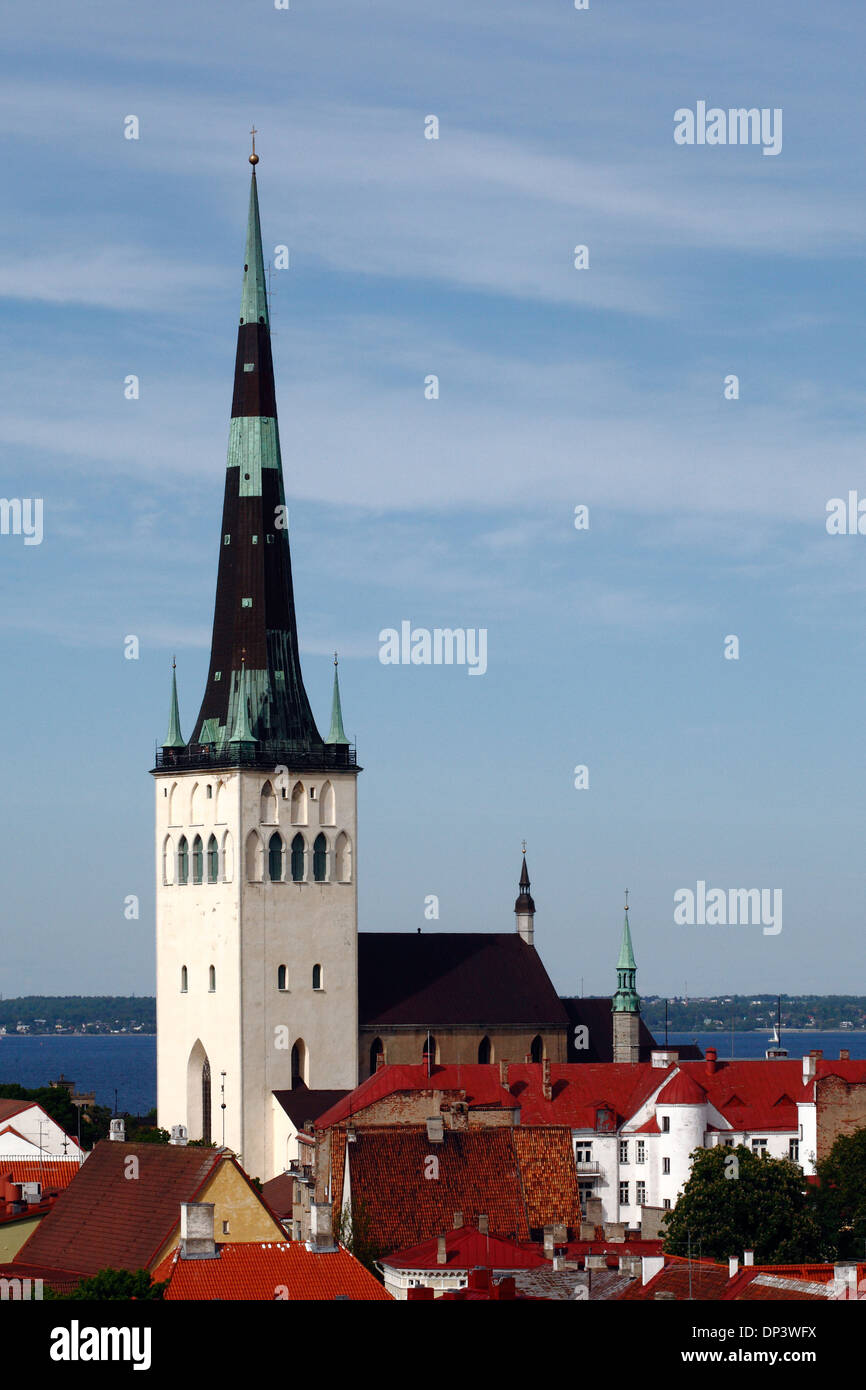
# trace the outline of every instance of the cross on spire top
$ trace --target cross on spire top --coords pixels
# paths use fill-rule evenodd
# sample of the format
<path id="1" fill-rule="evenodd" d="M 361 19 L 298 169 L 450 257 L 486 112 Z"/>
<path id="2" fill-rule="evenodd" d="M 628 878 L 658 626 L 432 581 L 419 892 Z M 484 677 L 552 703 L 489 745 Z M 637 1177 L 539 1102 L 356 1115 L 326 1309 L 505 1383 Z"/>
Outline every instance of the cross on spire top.
<path id="1" fill-rule="evenodd" d="M 249 162 L 254 166 L 259 162 L 259 158 L 256 153 L 255 148 L 255 136 L 257 131 L 254 125 L 250 132 L 252 139 L 252 152 L 249 158 Z"/>

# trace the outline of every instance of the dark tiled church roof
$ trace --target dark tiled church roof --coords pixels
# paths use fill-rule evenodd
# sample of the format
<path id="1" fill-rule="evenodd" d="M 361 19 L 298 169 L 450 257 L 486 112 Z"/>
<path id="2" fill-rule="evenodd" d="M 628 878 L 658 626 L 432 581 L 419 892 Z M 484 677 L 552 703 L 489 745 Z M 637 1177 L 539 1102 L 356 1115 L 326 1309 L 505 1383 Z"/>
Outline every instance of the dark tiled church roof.
<path id="1" fill-rule="evenodd" d="M 426 1027 L 564 1027 L 569 1018 L 535 949 L 527 944 L 517 933 L 359 933 L 359 1023 L 364 1027 L 411 1025 Z"/>

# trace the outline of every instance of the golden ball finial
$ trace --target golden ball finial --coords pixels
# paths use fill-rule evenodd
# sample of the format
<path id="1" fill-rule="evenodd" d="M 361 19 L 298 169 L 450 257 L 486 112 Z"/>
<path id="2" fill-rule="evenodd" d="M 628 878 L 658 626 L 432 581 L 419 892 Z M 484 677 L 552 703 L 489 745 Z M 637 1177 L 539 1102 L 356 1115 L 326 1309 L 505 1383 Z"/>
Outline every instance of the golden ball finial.
<path id="1" fill-rule="evenodd" d="M 253 167 L 260 161 L 255 151 L 255 135 L 257 132 L 255 127 L 253 127 L 250 132 L 252 137 L 252 152 L 249 157 L 249 161 Z"/>

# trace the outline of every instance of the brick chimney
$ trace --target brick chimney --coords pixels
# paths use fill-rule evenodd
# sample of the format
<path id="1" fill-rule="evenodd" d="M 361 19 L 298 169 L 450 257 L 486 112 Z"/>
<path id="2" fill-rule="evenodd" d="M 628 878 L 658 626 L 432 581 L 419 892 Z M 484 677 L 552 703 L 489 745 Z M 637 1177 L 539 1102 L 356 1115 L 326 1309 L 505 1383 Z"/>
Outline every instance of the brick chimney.
<path id="1" fill-rule="evenodd" d="M 814 1052 L 803 1056 L 802 1063 L 802 1082 L 804 1086 L 815 1076 L 816 1070 L 816 1061 Z"/>
<path id="2" fill-rule="evenodd" d="M 850 1051 L 846 1048 L 841 1048 L 839 1054 L 839 1060 L 844 1061 L 850 1061 Z"/>
<path id="3" fill-rule="evenodd" d="M 172 1126 L 170 1135 L 169 1144 L 175 1146 L 186 1146 L 188 1143 L 188 1131 L 185 1125 L 177 1124 Z"/>
<path id="4" fill-rule="evenodd" d="M 551 1069 L 551 1064 L 549 1058 L 544 1058 L 542 1062 L 542 1086 L 543 1098 L 547 1101 L 552 1100 Z"/>
<path id="5" fill-rule="evenodd" d="M 489 1234 L 489 1223 L 487 1214 L 478 1214 L 478 1224 L 477 1229 L 480 1234 Z"/>
<path id="6" fill-rule="evenodd" d="M 462 1211 L 455 1211 L 453 1215 L 453 1229 L 456 1230 L 462 1228 L 464 1223 Z"/>
<path id="7" fill-rule="evenodd" d="M 501 1087 L 508 1088 L 508 1075 L 509 1063 L 507 1059 L 499 1062 L 500 1080 Z"/>
<path id="8" fill-rule="evenodd" d="M 754 1250 L 745 1250 L 744 1253 L 743 1262 L 744 1266 L 754 1266 Z"/>
<path id="9" fill-rule="evenodd" d="M 114 1118 L 110 1120 L 109 1131 L 109 1139 L 112 1141 L 125 1142 L 125 1121 L 121 1118 Z"/>
<path id="10" fill-rule="evenodd" d="M 447 1246 L 445 1234 L 439 1234 L 437 1238 L 437 1264 L 444 1265 L 447 1263 Z"/>
<path id="11" fill-rule="evenodd" d="M 729 1257 L 729 1279 L 733 1279 L 739 1271 L 739 1262 L 738 1257 L 734 1256 L 735 1257 Z"/>
<path id="12" fill-rule="evenodd" d="M 328 1201 L 310 1201 L 310 1238 L 307 1244 L 307 1249 L 319 1254 L 336 1252 L 338 1248 L 333 1238 L 332 1215 L 332 1204 Z"/>
<path id="13" fill-rule="evenodd" d="M 214 1203 L 202 1202 L 182 1202 L 180 1206 L 180 1250 L 181 1258 L 189 1260 L 199 1260 L 220 1258 L 214 1239 Z"/>
<path id="14" fill-rule="evenodd" d="M 708 1047 L 705 1054 L 706 1066 L 706 1072 L 709 1076 L 715 1074 L 717 1067 L 717 1049 L 714 1047 Z"/>

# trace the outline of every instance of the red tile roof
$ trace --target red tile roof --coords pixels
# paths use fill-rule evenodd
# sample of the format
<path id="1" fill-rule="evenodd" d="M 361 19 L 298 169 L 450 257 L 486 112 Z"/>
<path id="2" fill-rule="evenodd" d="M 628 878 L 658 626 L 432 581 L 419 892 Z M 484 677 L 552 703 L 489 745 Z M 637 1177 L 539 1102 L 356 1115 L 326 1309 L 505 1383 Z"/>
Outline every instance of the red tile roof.
<path id="1" fill-rule="evenodd" d="M 44 1193 L 61 1190 L 68 1187 L 79 1170 L 80 1165 L 77 1159 L 11 1159 L 0 1156 L 0 1190 L 5 1179 L 13 1183 L 40 1182 Z"/>
<path id="2" fill-rule="evenodd" d="M 4 1098 L 0 1098 L 0 1122 L 7 1120 L 20 1113 L 34 1106 L 35 1102 L 26 1100 Z"/>
<path id="3" fill-rule="evenodd" d="M 365 1211 L 373 1239 L 382 1251 L 399 1250 L 452 1229 L 454 1212 L 462 1212 L 466 1225 L 477 1227 L 479 1215 L 487 1215 L 490 1228 L 504 1235 L 527 1240 L 532 1226 L 555 1221 L 576 1228 L 580 1223 L 580 1209 L 570 1130 L 549 1130 L 541 1137 L 507 1127 L 482 1128 L 463 1131 L 445 1130 L 442 1144 L 431 1144 L 424 1126 L 361 1126 L 354 1141 L 347 1143 L 342 1127 L 332 1132 L 332 1187 L 335 1221 L 341 1208 L 344 1156 L 348 1153 L 353 1209 Z M 438 1176 L 424 1176 L 432 1171 L 428 1158 L 438 1159 Z"/>
<path id="4" fill-rule="evenodd" d="M 303 1243 L 220 1243 L 218 1259 L 194 1260 L 184 1259 L 177 1248 L 153 1272 L 154 1282 L 170 1281 L 163 1297 L 169 1300 L 275 1300 L 278 1295 L 291 1301 L 332 1300 L 345 1297 L 355 1301 L 394 1301 L 378 1280 L 343 1247 L 331 1253 L 310 1252 Z"/>
<path id="5" fill-rule="evenodd" d="M 685 1070 L 680 1070 L 662 1089 L 657 1098 L 656 1105 L 704 1105 L 708 1099 L 706 1090 L 694 1080 L 692 1076 Z"/>
<path id="6" fill-rule="evenodd" d="M 438 1260 L 438 1240 L 434 1238 L 409 1248 L 382 1257 L 381 1263 L 395 1269 L 426 1269 L 451 1272 L 471 1270 L 478 1267 L 498 1270 L 522 1268 L 530 1269 L 550 1266 L 550 1262 L 535 1248 L 525 1246 L 507 1238 L 479 1232 L 476 1228 L 464 1227 L 446 1232 L 446 1261 L 441 1265 Z"/>
<path id="7" fill-rule="evenodd" d="M 75 1270 L 91 1275 L 106 1267 L 134 1271 L 149 1267 L 179 1222 L 179 1203 L 194 1200 L 207 1179 L 224 1158 L 213 1148 L 101 1141 L 18 1254 L 23 1262 Z M 126 1178 L 126 1160 L 133 1155 L 138 1159 L 138 1178 Z"/>
<path id="8" fill-rule="evenodd" d="M 661 1091 L 657 1104 L 683 1104 L 706 1100 L 723 1115 L 734 1132 L 797 1131 L 798 1123 L 797 1102 L 813 1100 L 814 1082 L 802 1083 L 802 1059 L 718 1060 L 712 1073 L 705 1061 L 683 1061 L 668 1067 L 656 1067 L 649 1063 L 551 1063 L 551 1099 L 544 1097 L 542 1064 L 509 1063 L 507 1088 L 501 1085 L 499 1064 L 452 1064 L 434 1067 L 429 1077 L 424 1063 L 385 1066 L 319 1117 L 317 1128 L 323 1129 L 354 1116 L 361 1118 L 365 1108 L 388 1096 L 402 1092 L 451 1093 L 462 1097 L 472 1106 L 519 1106 L 521 1125 L 560 1125 L 578 1129 L 595 1129 L 597 1108 L 614 1109 L 620 1121 L 633 1117 L 657 1090 Z M 845 1062 L 817 1060 L 817 1078 L 836 1074 L 849 1081 L 866 1081 L 866 1059 Z M 657 1133 L 652 1116 L 636 1132 Z"/>

